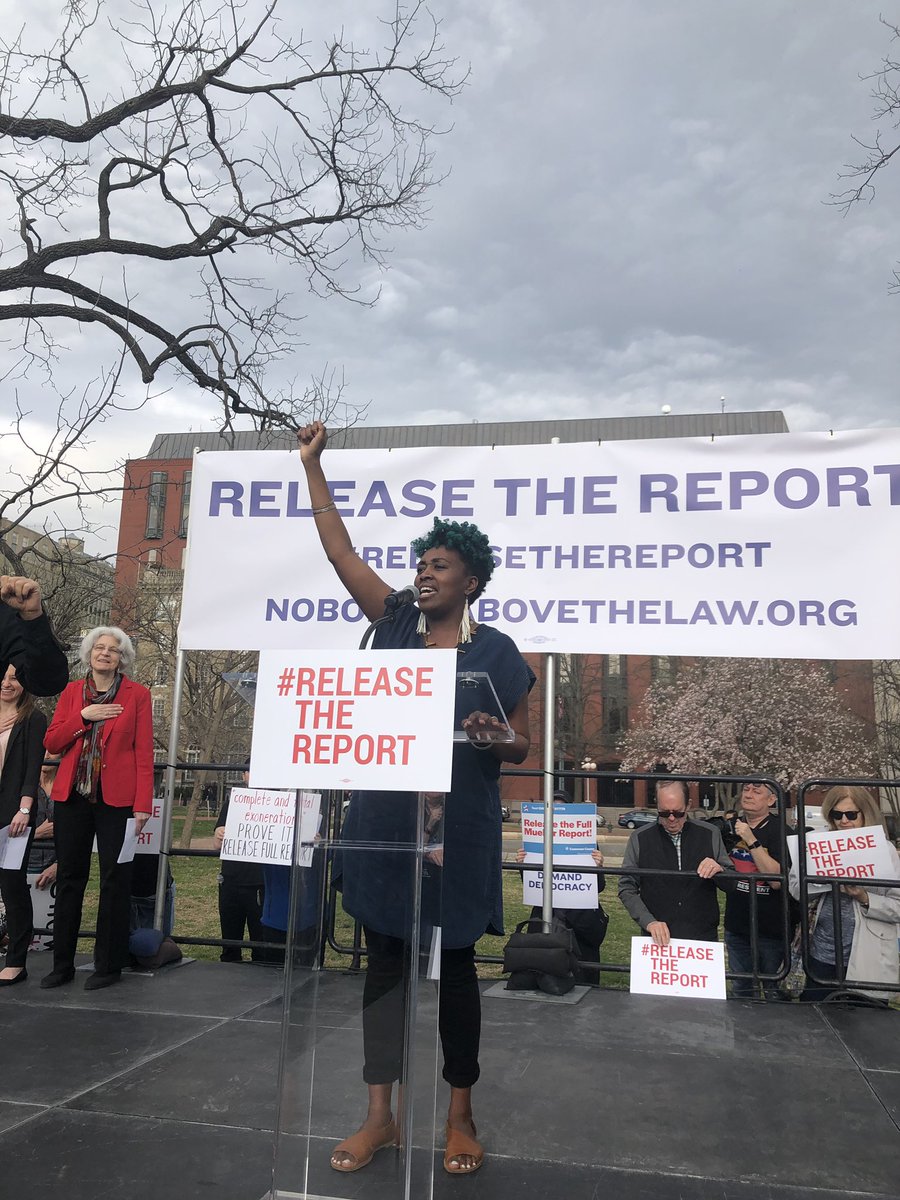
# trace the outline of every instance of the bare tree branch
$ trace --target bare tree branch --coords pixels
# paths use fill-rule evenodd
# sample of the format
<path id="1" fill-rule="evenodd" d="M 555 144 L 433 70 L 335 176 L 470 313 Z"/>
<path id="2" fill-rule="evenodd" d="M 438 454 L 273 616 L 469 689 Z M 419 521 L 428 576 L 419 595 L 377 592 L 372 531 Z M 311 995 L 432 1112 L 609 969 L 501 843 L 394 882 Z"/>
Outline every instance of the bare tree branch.
<path id="1" fill-rule="evenodd" d="M 260 429 L 308 420 L 309 391 L 294 403 L 267 395 L 265 368 L 296 346 L 288 297 L 274 292 L 252 260 L 279 258 L 300 270 L 313 291 L 352 297 L 355 289 L 342 278 L 344 250 L 354 243 L 363 255 L 381 260 L 383 233 L 422 222 L 424 196 L 435 183 L 431 145 L 438 127 L 412 112 L 413 97 L 451 99 L 464 81 L 440 43 L 438 27 L 421 3 L 399 4 L 383 24 L 383 48 L 361 51 L 341 34 L 318 52 L 291 32 L 297 19 L 293 8 L 280 19 L 277 0 L 188 0 L 170 12 L 147 0 L 98 0 L 94 6 L 68 0 L 61 32 L 52 47 L 29 47 L 28 26 L 0 46 L 0 137 L 5 151 L 0 178 L 9 200 L 7 223 L 16 241 L 0 249 L 0 290 L 10 301 L 0 307 L 0 321 L 19 323 L 26 346 L 37 329 L 47 355 L 66 329 L 94 323 L 122 349 L 146 385 L 172 368 L 220 399 L 225 428 L 238 416 L 250 417 Z M 183 329 L 169 306 L 142 286 L 142 265 L 150 261 L 184 268 L 196 263 L 207 312 Z M 101 47 L 107 58 L 128 61 L 133 79 L 115 95 L 95 85 L 91 68 Z M 109 261 L 121 263 L 121 282 L 108 269 Z"/>

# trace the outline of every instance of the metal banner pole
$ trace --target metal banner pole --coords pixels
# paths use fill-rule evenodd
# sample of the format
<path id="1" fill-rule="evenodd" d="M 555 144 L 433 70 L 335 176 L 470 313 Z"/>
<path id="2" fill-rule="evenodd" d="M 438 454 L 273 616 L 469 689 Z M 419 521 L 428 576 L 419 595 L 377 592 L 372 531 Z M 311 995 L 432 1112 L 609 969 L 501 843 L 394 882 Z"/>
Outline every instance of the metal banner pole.
<path id="1" fill-rule="evenodd" d="M 544 767 L 543 784 L 544 818 L 543 853 L 544 866 L 543 884 L 542 920 L 545 931 L 549 931 L 552 923 L 553 896 L 552 892 L 553 824 L 553 797 L 554 785 L 553 766 L 555 759 L 556 687 L 556 656 L 548 653 L 544 660 L 544 696 L 543 763 Z"/>
<path id="2" fill-rule="evenodd" d="M 165 780 L 165 788 L 161 815 L 160 848 L 154 915 L 154 928 L 163 931 L 168 873 L 169 853 L 171 846 L 172 822 L 175 792 L 175 763 L 177 759 L 185 662 L 185 651 L 179 649 L 177 653 L 173 700 Z"/>

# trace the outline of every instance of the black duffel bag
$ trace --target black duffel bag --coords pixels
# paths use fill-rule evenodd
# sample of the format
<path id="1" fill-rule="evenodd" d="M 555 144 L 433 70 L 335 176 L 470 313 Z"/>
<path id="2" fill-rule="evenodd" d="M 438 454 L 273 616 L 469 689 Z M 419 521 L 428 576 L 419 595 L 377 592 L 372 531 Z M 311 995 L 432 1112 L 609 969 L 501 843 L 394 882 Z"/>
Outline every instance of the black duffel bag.
<path id="1" fill-rule="evenodd" d="M 574 985 L 574 973 L 577 963 L 573 933 L 562 921 L 554 917 L 550 932 L 543 932 L 542 923 L 531 918 L 519 923 L 504 948 L 503 970 L 510 973 L 507 990 L 541 990 L 554 995 L 565 995 Z"/>

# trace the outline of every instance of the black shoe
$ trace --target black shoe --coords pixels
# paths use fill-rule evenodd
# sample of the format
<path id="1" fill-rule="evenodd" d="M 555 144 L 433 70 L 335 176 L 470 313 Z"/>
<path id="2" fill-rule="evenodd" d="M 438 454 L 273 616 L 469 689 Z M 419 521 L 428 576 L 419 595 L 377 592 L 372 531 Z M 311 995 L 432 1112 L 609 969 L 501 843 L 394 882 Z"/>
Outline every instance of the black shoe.
<path id="1" fill-rule="evenodd" d="M 59 987 L 72 981 L 75 975 L 74 967 L 64 969 L 54 969 L 40 981 L 40 987 L 46 989 Z"/>
<path id="2" fill-rule="evenodd" d="M 107 987 L 120 981 L 121 977 L 121 970 L 116 970 L 108 973 L 103 973 L 95 971 L 85 980 L 84 991 L 98 990 Z"/>
<path id="3" fill-rule="evenodd" d="M 28 977 L 26 968 L 23 968 L 18 975 L 14 977 L 4 979 L 0 977 L 0 987 L 5 987 L 12 986 L 16 984 L 24 982 Z"/>

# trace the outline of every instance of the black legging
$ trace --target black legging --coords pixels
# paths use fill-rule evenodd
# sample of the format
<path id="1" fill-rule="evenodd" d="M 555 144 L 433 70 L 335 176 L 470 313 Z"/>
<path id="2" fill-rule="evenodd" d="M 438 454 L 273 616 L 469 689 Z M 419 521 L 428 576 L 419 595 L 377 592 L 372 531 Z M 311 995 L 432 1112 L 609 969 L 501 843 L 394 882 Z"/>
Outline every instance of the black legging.
<path id="1" fill-rule="evenodd" d="M 14 870 L 0 870 L 0 894 L 6 911 L 8 943 L 5 964 L 6 968 L 25 967 L 27 954 L 33 935 L 33 912 L 31 894 L 26 874 L 30 847 L 26 846 L 22 866 Z M 22 839 L 30 842 L 34 830 L 29 829 Z"/>
<path id="2" fill-rule="evenodd" d="M 402 939 L 383 934 L 366 927 L 365 934 L 368 956 L 363 1003 L 364 1064 L 363 1077 L 367 1084 L 383 1084 L 402 1079 L 404 1036 L 404 1015 L 409 967 L 410 947 Z M 442 950 L 439 1001 L 439 1027 L 444 1057 L 443 1078 L 451 1087 L 468 1088 L 478 1080 L 480 1072 L 478 1060 L 481 1025 L 480 995 L 474 959 L 475 947 L 471 946 Z"/>

